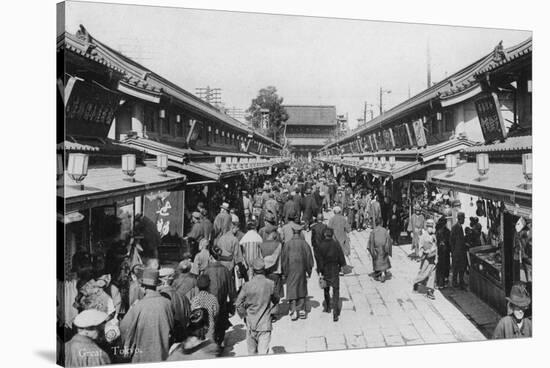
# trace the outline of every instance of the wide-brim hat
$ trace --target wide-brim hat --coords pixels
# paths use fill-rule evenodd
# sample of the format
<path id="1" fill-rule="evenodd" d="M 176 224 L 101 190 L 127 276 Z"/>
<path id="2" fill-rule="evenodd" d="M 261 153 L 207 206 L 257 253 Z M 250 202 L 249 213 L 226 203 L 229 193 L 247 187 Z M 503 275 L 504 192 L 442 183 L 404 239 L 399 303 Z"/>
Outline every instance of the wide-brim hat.
<path id="1" fill-rule="evenodd" d="M 419 204 L 415 204 L 414 206 L 414 210 L 416 211 L 420 211 L 421 210 L 421 206 Z"/>
<path id="2" fill-rule="evenodd" d="M 228 211 L 229 211 L 230 207 L 228 203 L 224 202 L 224 203 L 219 207 L 224 209 Z"/>
<path id="3" fill-rule="evenodd" d="M 517 284 L 512 286 L 510 293 L 510 296 L 506 298 L 510 303 L 517 306 L 521 308 L 527 308 L 531 303 L 531 299 L 527 291 L 523 285 Z"/>
<path id="4" fill-rule="evenodd" d="M 143 272 L 143 275 L 141 279 L 141 284 L 145 286 L 158 286 L 159 284 L 159 271 L 155 269 L 146 268 Z"/>
<path id="5" fill-rule="evenodd" d="M 192 215 L 192 217 L 196 219 L 200 219 L 201 217 L 201 213 L 197 212 L 193 212 Z"/>
<path id="6" fill-rule="evenodd" d="M 260 271 L 265 269 L 265 263 L 263 259 L 261 258 L 256 258 L 252 263 L 252 269 L 255 271 Z"/>

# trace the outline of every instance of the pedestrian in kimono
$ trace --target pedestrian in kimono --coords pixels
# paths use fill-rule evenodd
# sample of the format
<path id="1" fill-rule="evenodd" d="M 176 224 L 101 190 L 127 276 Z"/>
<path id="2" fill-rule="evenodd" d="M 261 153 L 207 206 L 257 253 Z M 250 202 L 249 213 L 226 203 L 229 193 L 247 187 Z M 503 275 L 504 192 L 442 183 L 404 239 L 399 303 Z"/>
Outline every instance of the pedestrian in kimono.
<path id="1" fill-rule="evenodd" d="M 214 239 L 217 239 L 225 232 L 230 229 L 232 220 L 229 212 L 230 208 L 228 203 L 224 202 L 220 208 L 220 213 L 216 217 L 213 224 L 213 233 Z"/>
<path id="2" fill-rule="evenodd" d="M 425 218 L 421 212 L 421 208 L 419 204 L 415 204 L 414 208 L 414 212 L 411 216 L 408 226 L 408 232 L 411 233 L 412 238 L 411 253 L 409 257 L 418 261 L 420 260 L 419 237 L 421 232 L 424 228 L 425 224 Z"/>
<path id="3" fill-rule="evenodd" d="M 267 213 L 270 213 L 274 215 L 278 220 L 279 212 L 279 204 L 276 200 L 275 198 L 275 194 L 272 190 L 268 195 L 268 199 L 265 201 L 263 209 L 264 211 L 264 220 Z"/>
<path id="4" fill-rule="evenodd" d="M 214 333 L 214 340 L 221 348 L 223 345 L 226 331 L 230 326 L 229 317 L 233 312 L 233 303 L 236 297 L 236 293 L 235 284 L 232 279 L 232 276 L 228 269 L 225 267 L 218 261 L 219 253 L 213 252 L 209 263 L 202 274 L 207 275 L 210 281 L 207 291 L 211 294 L 215 296 L 218 302 L 219 308 L 218 314 L 215 320 Z"/>
<path id="5" fill-rule="evenodd" d="M 435 281 L 435 276 L 437 260 L 437 244 L 435 236 L 434 222 L 431 218 L 426 221 L 426 229 L 420 234 L 419 239 L 421 255 L 420 260 L 420 270 L 413 282 L 413 291 L 417 291 L 420 283 L 426 284 L 427 289 L 426 296 L 430 299 L 435 299 L 434 293 Z"/>
<path id="6" fill-rule="evenodd" d="M 519 282 L 512 286 L 509 297 L 506 297 L 508 304 L 508 315 L 500 319 L 493 334 L 493 339 L 503 339 L 529 337 L 532 337 L 532 323 L 530 319 L 525 317 L 525 311 L 530 307 L 531 299 L 524 283 Z"/>
<path id="7" fill-rule="evenodd" d="M 203 228 L 203 234 L 206 239 L 210 242 L 212 240 L 213 234 L 213 224 L 208 217 L 208 213 L 206 209 L 202 208 L 200 211 L 201 215 L 201 224 Z"/>
<path id="8" fill-rule="evenodd" d="M 306 196 L 304 199 L 304 205 L 303 220 L 306 226 L 306 229 L 309 229 L 309 227 L 312 222 L 314 216 L 316 215 L 320 208 L 315 198 L 310 189 L 306 189 Z"/>
<path id="9" fill-rule="evenodd" d="M 369 218 L 370 217 L 372 222 L 373 228 L 375 227 L 378 220 L 382 221 L 382 215 L 381 206 L 379 202 L 379 197 L 376 193 L 373 198 L 370 202 L 368 210 L 369 214 Z"/>
<path id="10" fill-rule="evenodd" d="M 171 303 L 168 299 L 162 296 L 157 290 L 159 283 L 159 271 L 155 269 L 146 269 L 143 272 L 141 284 L 145 291 L 145 296 L 132 307 L 128 311 L 120 324 L 121 335 L 124 348 L 123 350 L 131 360 L 132 363 L 149 362 L 156 362 L 165 360 L 168 356 L 170 339 L 170 335 L 174 326 L 174 314 Z"/>
<path id="11" fill-rule="evenodd" d="M 205 337 L 215 342 L 215 334 L 216 322 L 218 318 L 218 314 L 220 309 L 219 303 L 216 296 L 209 292 L 210 286 L 210 278 L 207 274 L 203 274 L 198 277 L 197 282 L 198 293 L 195 296 L 191 301 L 191 309 L 193 310 L 203 308 L 207 310 L 209 319 L 208 329 Z"/>
<path id="12" fill-rule="evenodd" d="M 186 296 L 190 300 L 195 296 L 196 292 L 197 279 L 196 274 L 192 273 L 193 264 L 190 259 L 183 259 L 178 265 L 177 270 L 177 274 L 172 284 L 175 290 L 180 294 Z"/>
<path id="13" fill-rule="evenodd" d="M 458 287 L 465 290 L 464 274 L 467 264 L 467 251 L 463 226 L 465 219 L 465 214 L 462 212 L 458 212 L 457 217 L 457 222 L 451 229 L 449 243 L 452 255 L 452 283 L 453 287 Z"/>
<path id="14" fill-rule="evenodd" d="M 278 228 L 277 223 L 275 216 L 271 214 L 267 214 L 265 218 L 265 222 L 264 225 L 258 232 L 262 239 L 262 241 L 266 241 L 268 234 L 269 234 L 273 232 L 277 233 Z"/>
<path id="15" fill-rule="evenodd" d="M 345 256 L 350 256 L 350 243 L 349 239 L 348 234 L 351 230 L 349 223 L 346 219 L 341 213 L 342 209 L 338 206 L 333 207 L 334 216 L 328 221 L 328 227 L 334 229 L 334 237 L 339 243 L 342 248 L 343 252 Z"/>
<path id="16" fill-rule="evenodd" d="M 394 202 L 390 211 L 388 215 L 389 216 L 388 221 L 388 225 L 393 244 L 398 246 L 399 242 L 399 238 L 401 231 L 401 212 L 398 208 L 397 203 Z"/>
<path id="17" fill-rule="evenodd" d="M 106 365 L 111 363 L 109 356 L 96 342 L 101 339 L 105 324 L 108 317 L 107 313 L 94 309 L 81 311 L 75 318 L 72 325 L 77 328 L 77 333 L 65 345 L 65 358 L 64 365 L 70 367 L 84 367 Z"/>
<path id="18" fill-rule="evenodd" d="M 275 289 L 274 282 L 265 276 L 265 265 L 262 258 L 258 258 L 254 260 L 252 267 L 255 274 L 250 281 L 244 284 L 239 294 L 235 303 L 236 309 L 239 315 L 245 320 L 248 355 L 259 354 L 268 354 L 271 337 L 272 326 L 271 311 L 272 307 L 278 303 L 280 298 Z"/>
<path id="19" fill-rule="evenodd" d="M 318 246 L 317 253 L 317 269 L 321 276 L 325 280 L 324 297 L 324 302 L 323 311 L 329 314 L 332 308 L 334 322 L 338 321 L 340 313 L 339 298 L 339 275 L 342 268 L 347 264 L 343 253 L 338 241 L 333 238 L 334 233 L 333 229 L 326 227 L 323 232 L 324 237 Z M 332 287 L 332 299 L 329 293 Z"/>
<path id="20" fill-rule="evenodd" d="M 174 278 L 175 271 L 171 268 L 161 268 L 159 271 L 160 286 L 157 288 L 161 295 L 170 300 L 174 316 L 174 325 L 171 342 L 173 343 L 182 341 L 184 336 L 184 331 L 187 326 L 189 320 L 189 316 L 191 311 L 189 299 L 185 295 L 178 293 L 172 285 Z"/>
<path id="21" fill-rule="evenodd" d="M 247 225 L 248 231 L 240 241 L 239 244 L 241 248 L 243 256 L 245 266 L 246 266 L 249 279 L 252 277 L 253 273 L 252 264 L 255 259 L 260 257 L 260 246 L 263 240 L 256 230 L 256 223 L 252 222 Z"/>
<path id="22" fill-rule="evenodd" d="M 302 193 L 300 189 L 297 189 L 294 193 L 293 197 L 294 205 L 294 211 L 296 215 L 297 213 L 298 219 L 298 221 L 300 221 L 302 217 L 302 212 L 304 208 Z"/>
<path id="23" fill-rule="evenodd" d="M 299 217 L 296 213 L 292 213 L 288 216 L 290 221 L 286 224 L 282 226 L 280 234 L 281 240 L 284 245 L 293 238 L 294 232 L 298 231 L 300 235 L 299 236 L 303 239 L 305 239 L 303 232 L 303 226 L 299 222 Z"/>
<path id="24" fill-rule="evenodd" d="M 288 198 L 283 207 L 282 218 L 282 220 L 285 224 L 289 222 L 289 218 L 290 214 L 293 214 L 297 212 L 294 200 L 295 192 L 291 192 L 291 193 Z"/>
<path id="25" fill-rule="evenodd" d="M 282 279 L 282 273 L 281 258 L 282 246 L 277 231 L 273 231 L 267 234 L 267 238 L 260 244 L 261 257 L 264 261 L 265 267 L 265 273 L 266 277 L 274 282 L 275 290 L 280 299 L 284 297 L 284 289 Z M 278 305 L 276 302 L 271 311 L 272 320 L 276 320 L 278 315 Z"/>
<path id="26" fill-rule="evenodd" d="M 313 249 L 314 257 L 316 261 L 317 265 L 317 272 L 320 273 L 318 265 L 319 263 L 318 256 L 318 248 L 322 240 L 324 240 L 324 233 L 328 226 L 324 222 L 324 218 L 322 212 L 319 212 L 316 218 L 317 222 L 311 226 L 311 244 Z"/>
<path id="27" fill-rule="evenodd" d="M 447 218 L 443 214 L 439 219 L 436 225 L 436 236 L 438 251 L 438 260 L 436 268 L 436 288 L 443 288 L 447 285 L 450 269 L 451 252 L 449 243 L 450 237 L 450 231 L 447 226 Z"/>
<path id="28" fill-rule="evenodd" d="M 307 280 L 311 275 L 313 264 L 313 257 L 309 244 L 302 238 L 301 229 L 294 229 L 292 238 L 284 244 L 282 255 L 282 271 L 286 280 L 287 288 L 287 298 L 290 302 L 290 316 L 293 321 L 299 318 L 306 318 L 305 302 L 308 294 L 307 289 Z"/>
<path id="29" fill-rule="evenodd" d="M 368 249 L 373 262 L 374 279 L 384 283 L 388 277 L 389 270 L 391 267 L 390 257 L 392 256 L 392 242 L 388 231 L 383 227 L 381 218 L 375 218 L 375 227 L 370 234 Z"/>

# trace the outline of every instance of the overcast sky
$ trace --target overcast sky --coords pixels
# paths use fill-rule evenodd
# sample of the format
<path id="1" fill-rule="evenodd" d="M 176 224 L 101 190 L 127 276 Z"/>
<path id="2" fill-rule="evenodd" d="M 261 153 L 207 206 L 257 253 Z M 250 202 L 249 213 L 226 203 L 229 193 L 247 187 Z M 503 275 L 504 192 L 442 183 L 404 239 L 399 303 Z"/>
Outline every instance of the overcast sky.
<path id="1" fill-rule="evenodd" d="M 429 42 L 432 68 L 432 81 L 438 81 L 487 54 L 502 39 L 505 48 L 531 37 L 531 32 L 523 31 L 457 27 L 276 15 L 93 3 L 66 2 L 66 30 L 74 34 L 82 23 L 92 36 L 132 58 L 192 93 L 198 87 L 217 87 L 222 89 L 222 99 L 227 107 L 247 108 L 259 89 L 269 85 L 276 86 L 285 104 L 335 105 L 339 115 L 348 113 L 351 128 L 357 124 L 356 119 L 362 116 L 364 100 L 371 104 L 378 104 L 380 86 L 393 92 L 384 95 L 384 110 L 407 99 L 409 88 L 412 96 L 426 88 L 427 46 Z M 376 105 L 374 117 L 379 112 Z M 369 14 L 357 14 L 359 18 Z"/>

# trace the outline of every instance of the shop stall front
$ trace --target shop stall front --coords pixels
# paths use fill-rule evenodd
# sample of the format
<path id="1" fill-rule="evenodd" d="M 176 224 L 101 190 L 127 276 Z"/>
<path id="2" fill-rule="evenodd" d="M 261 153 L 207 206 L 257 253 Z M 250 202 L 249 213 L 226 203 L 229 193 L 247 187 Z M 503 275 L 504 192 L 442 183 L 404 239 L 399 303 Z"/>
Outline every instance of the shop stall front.
<path id="1" fill-rule="evenodd" d="M 523 156 L 523 162 L 496 162 L 488 163 L 488 156 L 480 156 L 477 162 L 464 162 L 444 173 L 434 176 L 431 181 L 442 191 L 448 190 L 450 199 L 461 201 L 456 211 L 466 212 L 466 220 L 470 215 L 478 218 L 483 228 L 482 244 L 469 248 L 470 268 L 470 290 L 504 316 L 507 312 L 506 298 L 514 282 L 525 281 L 531 290 L 531 262 L 532 178 L 530 153 Z"/>

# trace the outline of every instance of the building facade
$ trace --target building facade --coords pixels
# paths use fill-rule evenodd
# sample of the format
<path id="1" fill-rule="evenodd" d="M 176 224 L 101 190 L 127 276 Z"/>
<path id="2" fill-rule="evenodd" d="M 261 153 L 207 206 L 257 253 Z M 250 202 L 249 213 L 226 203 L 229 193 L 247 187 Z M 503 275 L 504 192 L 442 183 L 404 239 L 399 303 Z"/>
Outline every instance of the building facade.
<path id="1" fill-rule="evenodd" d="M 295 157 L 306 157 L 311 158 L 321 148 L 327 144 L 331 137 L 335 137 L 338 130 L 338 125 L 335 106 L 319 106 L 297 105 L 285 105 L 284 107 L 287 112 L 289 117 L 286 123 L 286 138 L 291 151 Z"/>

